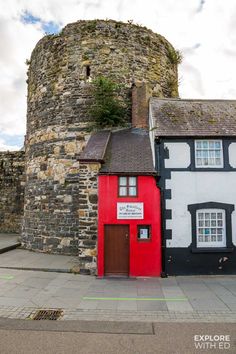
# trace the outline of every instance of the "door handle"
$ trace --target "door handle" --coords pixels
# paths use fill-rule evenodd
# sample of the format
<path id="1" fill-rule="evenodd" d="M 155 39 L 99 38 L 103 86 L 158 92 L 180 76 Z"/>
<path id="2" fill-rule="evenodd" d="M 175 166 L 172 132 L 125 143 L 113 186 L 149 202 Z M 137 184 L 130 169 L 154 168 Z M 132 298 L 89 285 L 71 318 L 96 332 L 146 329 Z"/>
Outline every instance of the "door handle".
<path id="1" fill-rule="evenodd" d="M 125 234 L 126 240 L 128 240 L 128 234 Z"/>

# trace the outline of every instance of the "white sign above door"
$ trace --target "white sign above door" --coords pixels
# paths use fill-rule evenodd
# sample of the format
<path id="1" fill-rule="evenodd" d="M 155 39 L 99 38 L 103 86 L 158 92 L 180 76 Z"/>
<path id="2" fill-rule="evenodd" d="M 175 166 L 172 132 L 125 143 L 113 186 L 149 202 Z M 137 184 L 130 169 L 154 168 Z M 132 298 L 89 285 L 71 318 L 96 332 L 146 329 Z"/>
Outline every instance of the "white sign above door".
<path id="1" fill-rule="evenodd" d="M 143 203 L 141 202 L 139 203 L 117 203 L 117 219 L 143 219 L 144 217 L 144 210 Z"/>

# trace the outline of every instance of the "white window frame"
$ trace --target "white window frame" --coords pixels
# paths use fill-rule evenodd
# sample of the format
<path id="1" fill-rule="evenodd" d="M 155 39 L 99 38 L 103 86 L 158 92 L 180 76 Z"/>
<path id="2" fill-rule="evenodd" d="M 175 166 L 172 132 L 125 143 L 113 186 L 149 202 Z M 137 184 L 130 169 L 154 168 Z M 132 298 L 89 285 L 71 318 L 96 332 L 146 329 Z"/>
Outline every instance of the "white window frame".
<path id="1" fill-rule="evenodd" d="M 223 156 L 223 149 L 222 140 L 214 139 L 199 139 L 195 140 L 195 166 L 198 168 L 222 168 L 224 167 Z M 215 149 L 210 149 L 209 144 L 212 143 L 220 143 L 220 155 L 219 157 L 213 156 L 215 157 L 210 157 L 210 151 L 216 152 L 215 151 L 219 149 L 213 148 Z M 197 143 L 199 143 L 200 142 L 207 142 L 208 146 L 208 147 L 204 149 L 203 147 L 200 149 L 197 147 Z M 206 157 L 198 157 L 197 155 L 197 151 L 206 151 L 208 156 Z M 221 163 L 219 164 L 210 164 L 210 159 L 217 159 L 215 158 L 220 158 Z M 198 161 L 196 160 L 200 159 L 203 160 L 204 158 L 208 160 L 207 163 L 208 164 L 198 164 Z M 213 155 L 215 155 L 214 152 Z"/>
<path id="2" fill-rule="evenodd" d="M 138 192 L 137 187 L 138 179 L 137 181 L 137 176 L 119 176 L 118 179 L 118 196 L 121 197 L 137 197 Z M 125 192 L 125 193 L 122 191 L 123 189 Z M 133 193 L 134 191 L 136 193 Z M 123 183 L 122 181 L 123 178 Z M 133 178 L 133 182 L 132 180 Z M 133 192 L 131 192 L 132 190 Z"/>
<path id="3" fill-rule="evenodd" d="M 196 212 L 196 244 L 197 248 L 206 248 L 210 247 L 213 248 L 222 247 L 226 247 L 226 213 L 224 209 L 198 209 Z M 218 229 L 222 229 L 222 241 L 217 241 L 217 231 Z M 210 240 L 208 241 L 203 241 L 199 240 L 201 237 L 201 235 L 204 239 L 204 235 L 208 235 L 208 236 Z M 217 213 L 221 213 L 222 215 L 222 219 L 217 217 Z M 222 220 L 222 226 L 217 225 L 219 220 Z M 212 218 L 211 214 L 216 214 L 216 219 Z M 209 229 L 209 233 L 205 234 L 204 230 Z M 211 240 L 216 234 L 216 241 Z M 206 214 L 210 213 L 208 214 L 210 214 L 210 218 L 206 218 Z M 205 216 L 202 218 L 198 218 L 201 216 L 198 214 L 202 214 Z M 212 232 L 215 228 L 216 232 L 212 234 Z M 212 224 L 215 220 L 216 224 L 216 225 Z"/>

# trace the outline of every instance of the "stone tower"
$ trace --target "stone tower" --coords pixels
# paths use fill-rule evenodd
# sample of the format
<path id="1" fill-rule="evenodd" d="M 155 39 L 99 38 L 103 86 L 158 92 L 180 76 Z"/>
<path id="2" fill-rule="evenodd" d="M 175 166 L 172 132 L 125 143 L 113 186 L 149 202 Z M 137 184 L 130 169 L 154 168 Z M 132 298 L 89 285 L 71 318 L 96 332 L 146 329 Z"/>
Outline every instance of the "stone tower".
<path id="1" fill-rule="evenodd" d="M 146 28 L 131 24 L 113 21 L 94 20 L 90 21 L 80 21 L 67 25 L 59 35 L 47 35 L 39 41 L 32 53 L 28 74 L 28 99 L 27 122 L 26 151 L 26 176 L 25 199 L 22 240 L 22 245 L 26 248 L 46 252 L 66 254 L 77 254 L 79 241 L 80 212 L 83 208 L 83 203 L 79 201 L 79 182 L 80 168 L 78 160 L 78 156 L 84 147 L 89 136 L 86 130 L 89 119 L 88 109 L 91 98 L 89 89 L 91 80 L 100 75 L 105 76 L 125 85 L 123 95 L 130 98 L 132 85 L 136 82 L 147 82 L 151 87 L 154 95 L 161 97 L 172 97 L 178 95 L 177 86 L 177 70 L 176 63 L 171 60 L 174 49 L 163 37 Z M 96 227 L 91 231 L 91 238 L 96 238 Z"/>

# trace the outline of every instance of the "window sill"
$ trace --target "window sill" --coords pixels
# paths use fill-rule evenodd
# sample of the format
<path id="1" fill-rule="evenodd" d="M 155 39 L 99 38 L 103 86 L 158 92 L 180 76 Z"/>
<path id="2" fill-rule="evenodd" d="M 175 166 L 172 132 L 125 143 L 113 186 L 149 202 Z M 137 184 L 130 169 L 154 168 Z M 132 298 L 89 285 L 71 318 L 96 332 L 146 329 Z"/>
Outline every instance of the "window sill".
<path id="1" fill-rule="evenodd" d="M 206 248 L 202 248 L 198 247 L 200 248 L 191 248 L 191 252 L 194 253 L 232 253 L 234 251 L 234 247 L 222 247 L 216 248 L 210 247 Z"/>

